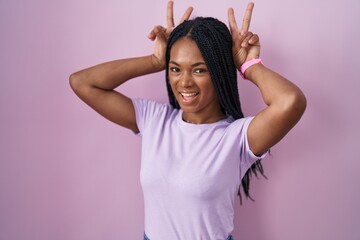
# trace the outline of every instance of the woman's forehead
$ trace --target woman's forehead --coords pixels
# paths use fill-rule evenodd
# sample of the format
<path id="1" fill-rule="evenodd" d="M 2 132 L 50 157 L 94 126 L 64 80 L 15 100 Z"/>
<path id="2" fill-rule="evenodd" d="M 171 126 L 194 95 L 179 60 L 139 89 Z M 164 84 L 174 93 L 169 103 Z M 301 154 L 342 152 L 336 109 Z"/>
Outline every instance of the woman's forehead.
<path id="1" fill-rule="evenodd" d="M 204 62 L 204 59 L 195 41 L 189 38 L 184 38 L 180 39 L 174 43 L 171 49 L 170 56 L 170 61 L 174 61 L 180 64 L 181 63 L 189 63 L 193 64 L 195 62 Z"/>

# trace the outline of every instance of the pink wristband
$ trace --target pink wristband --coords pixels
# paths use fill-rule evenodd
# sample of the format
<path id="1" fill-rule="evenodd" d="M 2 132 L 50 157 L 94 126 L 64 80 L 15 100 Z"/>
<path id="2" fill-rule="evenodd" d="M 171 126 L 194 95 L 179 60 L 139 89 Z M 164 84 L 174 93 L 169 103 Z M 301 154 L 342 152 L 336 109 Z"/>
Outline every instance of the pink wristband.
<path id="1" fill-rule="evenodd" d="M 240 68 L 240 74 L 244 80 L 248 80 L 245 77 L 245 71 L 250 67 L 255 64 L 263 64 L 261 59 L 259 58 L 256 58 L 252 59 L 242 64 Z"/>

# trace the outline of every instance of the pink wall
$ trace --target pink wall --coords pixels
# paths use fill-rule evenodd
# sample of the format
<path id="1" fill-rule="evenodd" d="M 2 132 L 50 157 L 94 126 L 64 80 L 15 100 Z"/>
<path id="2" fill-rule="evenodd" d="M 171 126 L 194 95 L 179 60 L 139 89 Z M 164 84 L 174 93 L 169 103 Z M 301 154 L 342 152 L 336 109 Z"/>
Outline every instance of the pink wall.
<path id="1" fill-rule="evenodd" d="M 0 137 L 0 240 L 11 240 L 61 240 L 141 239 L 143 230 L 143 214 L 142 195 L 139 182 L 140 140 L 131 133 L 103 119 L 81 102 L 72 92 L 68 84 L 68 77 L 71 72 L 103 61 L 152 53 L 153 44 L 145 37 L 154 24 L 164 24 L 166 0 L 140 1 L 94 1 L 63 0 L 54 2 L 42 0 L 24 1 L 0 1 L 0 112 L 1 116 Z M 257 0 L 251 28 L 260 34 L 265 64 L 282 73 L 302 88 L 308 98 L 308 109 L 298 126 L 278 145 L 272 149 L 273 156 L 264 162 L 269 180 L 253 180 L 252 192 L 256 202 L 247 202 L 241 207 L 237 207 L 235 239 L 287 240 L 314 239 L 339 239 L 354 240 L 360 238 L 360 194 L 358 188 L 360 180 L 360 131 L 357 125 L 360 121 L 359 73 L 360 4 L 358 0 L 313 1 L 309 0 L 299 1 L 280 0 L 268 1 Z M 194 6 L 196 15 L 210 15 L 226 21 L 226 8 L 233 5 L 238 13 L 243 12 L 246 2 L 233 0 L 213 1 L 182 1 L 176 0 L 176 17 L 190 4 Z M 121 87 L 128 95 L 167 101 L 162 73 L 134 80 Z M 248 82 L 240 81 L 241 100 L 246 114 L 254 114 L 263 106 L 257 89 Z"/>

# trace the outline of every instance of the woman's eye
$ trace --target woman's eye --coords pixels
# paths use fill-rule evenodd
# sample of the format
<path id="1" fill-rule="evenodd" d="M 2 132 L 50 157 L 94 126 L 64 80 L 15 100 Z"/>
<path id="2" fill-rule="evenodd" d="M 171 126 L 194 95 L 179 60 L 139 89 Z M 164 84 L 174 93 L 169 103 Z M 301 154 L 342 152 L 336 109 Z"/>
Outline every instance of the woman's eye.
<path id="1" fill-rule="evenodd" d="M 170 67 L 170 71 L 173 72 L 178 72 L 181 70 L 179 68 L 175 67 Z"/>
<path id="2" fill-rule="evenodd" d="M 195 73 L 204 73 L 208 71 L 205 69 L 195 69 Z"/>

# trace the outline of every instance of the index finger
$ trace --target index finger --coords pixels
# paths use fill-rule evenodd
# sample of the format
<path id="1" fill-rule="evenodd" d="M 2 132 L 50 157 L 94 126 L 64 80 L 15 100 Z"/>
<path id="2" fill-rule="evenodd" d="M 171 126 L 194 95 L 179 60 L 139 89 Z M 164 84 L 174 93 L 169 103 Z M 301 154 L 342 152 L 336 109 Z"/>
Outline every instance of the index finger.
<path id="1" fill-rule="evenodd" d="M 252 2 L 250 2 L 247 6 L 243 20 L 242 27 L 242 33 L 246 33 L 249 29 L 251 20 L 252 12 L 254 7 L 254 3 Z"/>
<path id="2" fill-rule="evenodd" d="M 173 27 L 175 26 L 174 22 L 173 13 L 173 6 L 174 2 L 173 1 L 169 1 L 167 5 L 167 17 L 166 15 L 167 21 L 167 27 Z"/>

